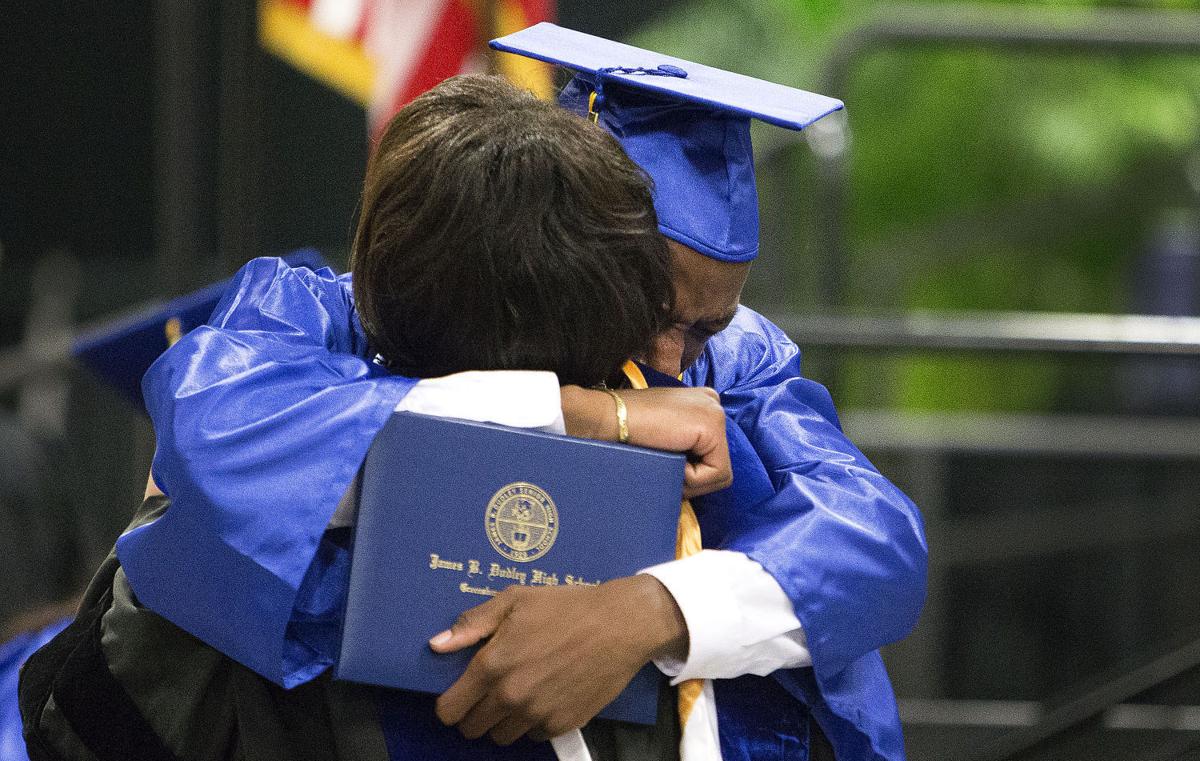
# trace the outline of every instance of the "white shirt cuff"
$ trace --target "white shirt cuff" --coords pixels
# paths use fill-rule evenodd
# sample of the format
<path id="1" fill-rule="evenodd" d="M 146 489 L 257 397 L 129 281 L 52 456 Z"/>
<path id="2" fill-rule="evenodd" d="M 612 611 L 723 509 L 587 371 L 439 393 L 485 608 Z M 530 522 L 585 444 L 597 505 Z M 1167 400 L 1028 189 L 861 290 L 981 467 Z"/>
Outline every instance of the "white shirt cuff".
<path id="1" fill-rule="evenodd" d="M 482 422 L 487 422 L 519 428 L 536 429 L 565 435 L 558 378 L 554 373 L 543 371 L 468 371 L 443 377 L 420 380 L 397 405 L 396 410 Z"/>
<path id="2" fill-rule="evenodd" d="M 684 617 L 689 637 L 689 651 L 685 662 L 669 659 L 655 660 L 656 666 L 676 684 L 688 679 L 732 678 L 746 674 L 767 675 L 778 669 L 810 666 L 812 662 L 804 632 L 790 601 L 777 582 L 757 563 L 742 553 L 718 550 L 705 550 L 695 555 L 642 570 L 656 577 L 673 596 Z"/>

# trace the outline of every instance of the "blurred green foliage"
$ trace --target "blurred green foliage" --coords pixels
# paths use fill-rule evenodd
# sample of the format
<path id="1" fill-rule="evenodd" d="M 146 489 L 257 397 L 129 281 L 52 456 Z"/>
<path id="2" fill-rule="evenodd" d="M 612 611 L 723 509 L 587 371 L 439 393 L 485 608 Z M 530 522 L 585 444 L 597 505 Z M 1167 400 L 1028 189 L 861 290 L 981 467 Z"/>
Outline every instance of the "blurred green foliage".
<path id="1" fill-rule="evenodd" d="M 1130 271 L 1163 212 L 1176 208 L 1196 209 L 1197 200 L 1188 169 L 1195 171 L 1200 120 L 1200 58 L 1166 54 L 1117 56 L 1074 52 L 1032 52 L 931 44 L 872 52 L 848 75 L 848 92 L 829 93 L 847 102 L 851 134 L 846 238 L 850 252 L 848 310 L 873 313 L 913 310 L 1022 310 L 1121 312 L 1129 308 Z M 796 0 L 694 0 L 638 34 L 635 44 L 798 87 L 816 88 L 824 62 L 840 38 L 889 6 L 867 1 L 815 2 Z M 836 393 L 841 404 L 925 408 L 1020 409 L 1089 408 L 1076 398 L 1085 387 L 1058 362 L 981 358 L 913 357 L 885 363 L 868 355 L 845 361 Z M 986 10 L 1066 24 L 1100 3 L 989 3 Z M 1195 3 L 1137 3 L 1142 8 L 1195 8 Z M 972 13 L 971 6 L 943 4 L 947 13 Z"/>

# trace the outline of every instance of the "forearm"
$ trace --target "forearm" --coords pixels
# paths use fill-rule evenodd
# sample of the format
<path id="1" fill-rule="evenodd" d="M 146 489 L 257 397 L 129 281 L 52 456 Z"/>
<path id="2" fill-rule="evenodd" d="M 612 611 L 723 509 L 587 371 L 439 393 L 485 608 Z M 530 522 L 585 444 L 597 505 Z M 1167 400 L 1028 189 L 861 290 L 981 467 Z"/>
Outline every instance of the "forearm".
<path id="1" fill-rule="evenodd" d="M 830 420 L 805 403 L 806 392 L 824 391 L 811 382 L 795 379 L 756 394 L 753 404 L 739 410 L 746 442 L 760 458 L 769 488 L 764 499 L 748 499 L 735 510 L 728 510 L 717 541 L 721 548 L 742 552 L 760 564 L 776 580 L 792 602 L 797 618 L 802 622 L 815 667 L 825 674 L 836 672 L 856 658 L 905 636 L 914 624 L 923 600 L 927 551 L 919 512 L 909 499 L 874 468 Z"/>
<path id="2" fill-rule="evenodd" d="M 822 674 L 834 674 L 856 658 L 906 636 L 916 622 L 924 600 L 927 551 L 915 507 L 894 488 L 873 478 L 847 479 L 843 471 L 837 482 L 823 481 L 821 474 L 785 475 L 779 495 L 754 511 L 765 522 L 748 530 L 731 532 L 724 547 L 742 552 L 762 565 L 785 591 L 805 629 L 814 664 Z"/>
<path id="3" fill-rule="evenodd" d="M 924 597 L 927 552 L 921 518 L 916 506 L 869 462 L 841 431 L 831 396 L 821 385 L 800 376 L 800 351 L 778 328 L 744 307 L 729 329 L 712 340 L 700 361 L 686 373 L 685 381 L 710 385 L 720 391 L 723 407 L 738 429 L 728 435 L 736 473 L 734 488 L 705 499 L 705 535 L 713 546 L 742 552 L 762 565 L 788 596 L 807 636 L 807 644 L 819 675 L 835 673 L 855 659 L 905 635 L 915 623 Z M 740 458 L 738 449 L 748 450 L 754 457 Z M 730 499 L 730 492 L 746 493 Z"/>
<path id="4" fill-rule="evenodd" d="M 118 556 L 141 603 L 214 647 L 279 684 L 292 685 L 313 676 L 308 670 L 293 671 L 282 659 L 285 635 L 302 585 L 339 498 L 351 482 L 372 439 L 414 382 L 387 374 L 356 352 L 361 343 L 339 280 L 257 259 L 240 273 L 209 325 L 188 333 L 151 367 L 142 386 L 158 440 L 149 494 L 160 488 L 172 498 L 172 508 L 155 522 L 128 531 L 117 541 Z"/>
<path id="5" fill-rule="evenodd" d="M 567 434 L 574 437 L 617 442 L 619 434 L 613 399 L 607 394 L 598 390 L 569 385 L 560 389 L 561 408 Z"/>
<path id="6" fill-rule="evenodd" d="M 726 437 L 727 421 L 718 396 L 711 388 L 658 388 L 621 389 L 618 393 L 624 407 L 629 444 L 668 451 L 687 453 L 688 457 L 684 467 L 684 496 L 690 498 L 721 490 L 729 486 L 732 481 L 728 443 Z M 567 433 L 579 437 L 613 441 L 618 440 L 620 407 L 610 392 L 568 386 L 559 391 Z"/>

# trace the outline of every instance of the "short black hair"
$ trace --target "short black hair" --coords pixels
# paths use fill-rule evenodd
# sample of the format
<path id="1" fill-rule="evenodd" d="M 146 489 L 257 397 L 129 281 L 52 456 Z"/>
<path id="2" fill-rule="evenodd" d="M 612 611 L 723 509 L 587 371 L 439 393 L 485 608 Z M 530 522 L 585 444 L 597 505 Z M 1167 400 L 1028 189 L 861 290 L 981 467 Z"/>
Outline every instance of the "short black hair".
<path id="1" fill-rule="evenodd" d="M 556 372 L 562 384 L 594 385 L 613 377 L 627 359 L 648 349 L 651 339 L 667 325 L 672 303 L 669 254 L 652 207 L 650 181 L 605 131 L 495 76 L 465 75 L 446 80 L 402 109 L 388 126 L 368 166 L 352 258 L 355 303 L 369 340 L 391 370 L 414 377 L 433 377 L 471 369 L 542 369 Z"/>

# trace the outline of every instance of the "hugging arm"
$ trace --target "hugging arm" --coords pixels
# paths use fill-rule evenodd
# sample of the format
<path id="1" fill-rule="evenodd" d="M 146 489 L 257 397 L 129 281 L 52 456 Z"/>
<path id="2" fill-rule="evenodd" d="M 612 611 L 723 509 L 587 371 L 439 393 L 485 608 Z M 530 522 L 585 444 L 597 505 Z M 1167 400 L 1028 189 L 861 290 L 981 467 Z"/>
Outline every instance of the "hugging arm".
<path id="1" fill-rule="evenodd" d="M 927 553 L 922 520 L 915 504 L 875 469 L 842 432 L 828 392 L 821 385 L 800 376 L 800 352 L 780 330 L 752 311 L 743 307 L 731 327 L 713 339 L 690 379 L 712 385 L 720 392 L 723 406 L 758 456 L 771 487 L 761 500 L 712 517 L 714 541 L 723 549 L 738 551 L 759 563 L 776 581 L 790 599 L 804 631 L 818 679 L 835 675 L 856 659 L 906 635 L 915 624 L 924 600 Z"/>
<path id="2" fill-rule="evenodd" d="M 116 543 L 119 558 L 141 603 L 200 639 L 275 682 L 289 687 L 315 677 L 326 666 L 288 647 L 285 637 L 302 589 L 329 588 L 328 569 L 309 575 L 335 505 L 353 479 L 372 439 L 416 381 L 389 375 L 364 357 L 366 346 L 350 301 L 347 281 L 326 270 L 293 269 L 277 259 L 255 259 L 243 267 L 207 325 L 188 333 L 150 368 L 142 386 L 158 440 L 152 471 L 155 483 L 172 501 L 163 517 L 125 533 Z M 330 559 L 339 556 L 335 545 L 324 547 Z"/>
<path id="3" fill-rule="evenodd" d="M 290 267 L 275 259 L 258 259 L 244 266 L 208 324 L 185 336 L 149 370 L 143 387 L 158 439 L 152 483 L 171 498 L 171 508 L 161 519 L 127 533 L 118 541 L 119 556 L 143 605 L 278 684 L 292 687 L 316 676 L 330 665 L 338 620 L 337 602 L 344 587 L 349 557 L 344 537 L 326 530 L 379 428 L 412 391 L 421 411 L 436 413 L 441 399 L 457 398 L 458 416 L 473 417 L 461 404 L 478 408 L 496 382 L 478 378 L 474 384 L 425 382 L 390 375 L 368 360 L 366 342 L 351 302 L 348 277 Z M 695 424 L 690 433 L 671 430 L 672 441 L 654 441 L 664 448 L 688 449 L 703 440 L 710 463 L 705 476 L 717 482 L 729 479 L 722 438 Z M 542 427 L 546 404 L 522 403 L 515 417 L 484 417 L 497 422 Z M 695 398 L 720 412 L 705 392 L 683 390 L 658 403 L 695 412 Z M 557 383 L 538 386 L 554 411 L 559 405 Z"/>

